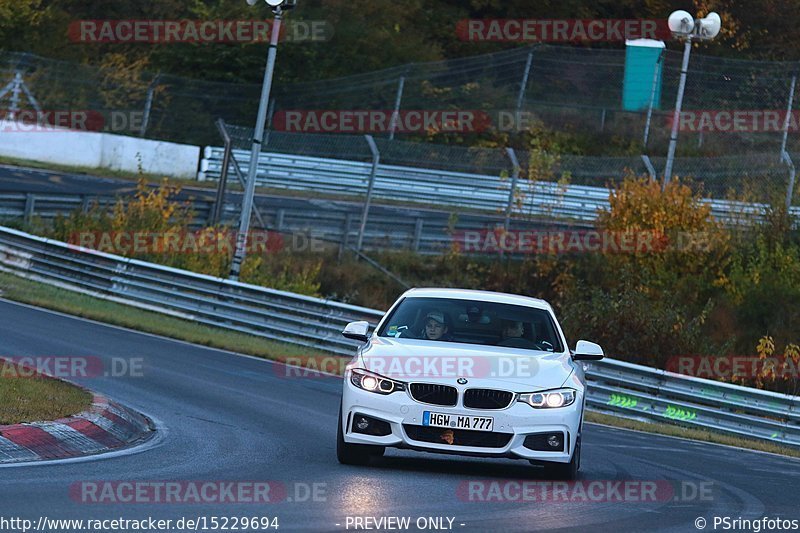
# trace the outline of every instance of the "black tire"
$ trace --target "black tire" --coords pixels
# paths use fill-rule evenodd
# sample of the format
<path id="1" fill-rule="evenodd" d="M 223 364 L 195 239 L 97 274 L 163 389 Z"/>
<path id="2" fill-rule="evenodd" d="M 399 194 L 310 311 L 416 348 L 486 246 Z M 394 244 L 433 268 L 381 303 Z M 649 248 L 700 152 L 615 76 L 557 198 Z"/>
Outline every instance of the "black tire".
<path id="1" fill-rule="evenodd" d="M 340 404 L 339 414 L 337 420 L 337 445 L 336 450 L 339 463 L 349 465 L 367 465 L 372 457 L 379 457 L 383 455 L 385 451 L 385 447 L 359 444 L 352 444 L 344 442 L 342 426 L 342 410 Z"/>

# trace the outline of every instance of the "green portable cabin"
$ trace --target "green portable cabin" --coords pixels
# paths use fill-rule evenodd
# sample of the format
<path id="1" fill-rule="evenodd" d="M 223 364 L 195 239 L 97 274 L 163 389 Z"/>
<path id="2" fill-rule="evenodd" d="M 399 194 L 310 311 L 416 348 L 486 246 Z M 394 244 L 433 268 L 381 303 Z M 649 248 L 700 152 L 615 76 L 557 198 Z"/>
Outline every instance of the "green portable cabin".
<path id="1" fill-rule="evenodd" d="M 622 104 L 625 111 L 637 111 L 646 110 L 649 106 L 651 97 L 653 97 L 653 109 L 660 109 L 663 62 L 661 58 L 665 48 L 664 41 L 648 39 L 626 40 L 626 53 L 623 86 L 623 100 Z M 655 93 L 653 96 L 653 90 L 654 76 L 655 78 Z"/>

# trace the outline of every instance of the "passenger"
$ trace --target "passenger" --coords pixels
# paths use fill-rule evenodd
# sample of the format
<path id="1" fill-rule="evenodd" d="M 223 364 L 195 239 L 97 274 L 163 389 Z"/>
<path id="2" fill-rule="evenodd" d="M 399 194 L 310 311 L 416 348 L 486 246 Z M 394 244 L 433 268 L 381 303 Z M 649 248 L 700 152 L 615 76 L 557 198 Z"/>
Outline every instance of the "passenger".
<path id="1" fill-rule="evenodd" d="M 522 321 L 510 320 L 503 320 L 502 340 L 497 344 L 500 346 L 516 348 L 527 348 L 525 349 L 535 348 L 535 344 L 531 341 L 523 337 L 524 333 L 524 325 Z"/>

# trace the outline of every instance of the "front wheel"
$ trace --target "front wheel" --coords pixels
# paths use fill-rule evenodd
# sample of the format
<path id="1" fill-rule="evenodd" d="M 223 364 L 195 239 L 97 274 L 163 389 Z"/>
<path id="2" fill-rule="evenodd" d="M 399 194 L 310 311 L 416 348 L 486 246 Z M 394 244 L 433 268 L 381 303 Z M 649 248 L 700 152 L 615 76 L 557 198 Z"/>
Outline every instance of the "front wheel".
<path id="1" fill-rule="evenodd" d="M 339 463 L 349 465 L 367 465 L 371 457 L 378 457 L 383 455 L 385 451 L 385 447 L 359 444 L 351 444 L 344 441 L 342 426 L 342 409 L 340 404 L 339 414 L 337 421 L 338 430 L 337 431 L 337 445 L 336 450 Z"/>

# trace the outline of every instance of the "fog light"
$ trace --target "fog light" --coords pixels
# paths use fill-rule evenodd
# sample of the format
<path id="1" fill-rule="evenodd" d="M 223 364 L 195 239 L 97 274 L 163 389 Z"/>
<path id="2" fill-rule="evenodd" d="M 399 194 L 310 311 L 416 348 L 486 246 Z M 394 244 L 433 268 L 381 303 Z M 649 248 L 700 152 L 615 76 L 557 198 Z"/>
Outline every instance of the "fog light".
<path id="1" fill-rule="evenodd" d="M 356 427 L 360 430 L 365 430 L 369 427 L 369 423 L 367 419 L 361 416 L 356 424 Z"/>
<path id="2" fill-rule="evenodd" d="M 561 439 L 558 435 L 552 435 L 548 437 L 547 442 L 550 447 L 555 448 L 560 448 L 562 444 Z"/>

